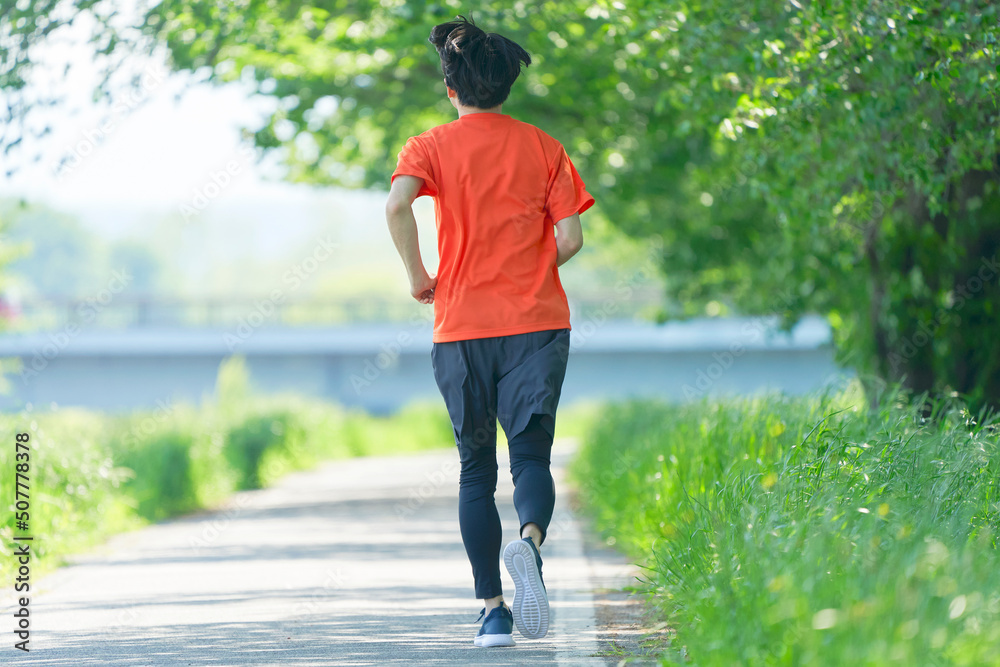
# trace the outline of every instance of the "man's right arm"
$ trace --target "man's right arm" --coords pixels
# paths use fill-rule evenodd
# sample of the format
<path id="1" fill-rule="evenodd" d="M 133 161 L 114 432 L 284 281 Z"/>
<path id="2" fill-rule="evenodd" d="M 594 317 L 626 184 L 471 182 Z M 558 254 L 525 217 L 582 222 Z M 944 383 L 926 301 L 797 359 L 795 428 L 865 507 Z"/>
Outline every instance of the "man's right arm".
<path id="1" fill-rule="evenodd" d="M 556 231 L 557 258 L 556 263 L 557 267 L 562 265 L 577 253 L 582 248 L 583 242 L 582 228 L 579 213 L 575 213 L 571 216 L 557 221 L 555 225 Z"/>

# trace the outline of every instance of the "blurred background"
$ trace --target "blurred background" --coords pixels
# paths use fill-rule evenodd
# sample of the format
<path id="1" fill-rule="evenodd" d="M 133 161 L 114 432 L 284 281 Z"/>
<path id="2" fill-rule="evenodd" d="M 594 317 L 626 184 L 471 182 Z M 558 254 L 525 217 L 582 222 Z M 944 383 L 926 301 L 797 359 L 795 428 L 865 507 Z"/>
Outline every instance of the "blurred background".
<path id="1" fill-rule="evenodd" d="M 2 403 L 3 408 L 76 406 L 116 411 L 155 407 L 158 401 L 199 399 L 212 390 L 221 360 L 242 354 L 259 390 L 299 392 L 386 414 L 416 399 L 436 398 L 429 361 L 431 313 L 408 297 L 403 269 L 389 238 L 382 209 L 395 156 L 406 137 L 453 118 L 427 37 L 430 24 L 450 18 L 461 6 L 384 2 L 335 13 L 330 8 L 275 4 L 216 13 L 203 3 L 6 5 L 5 95 L 9 103 L 0 198 L 4 251 L 1 355 L 19 365 Z M 663 36 L 654 30 L 645 46 L 616 31 L 615 8 L 583 10 L 562 34 L 537 30 L 560 16 L 559 10 L 496 6 L 481 19 L 527 44 L 535 55 L 504 109 L 563 140 L 600 204 L 586 218 L 587 244 L 582 254 L 560 272 L 574 312 L 574 358 L 563 401 L 646 395 L 682 398 L 774 388 L 800 393 L 837 377 L 829 325 L 804 298 L 816 280 L 782 281 L 783 291 L 760 291 L 753 309 L 738 307 L 754 259 L 727 218 L 762 226 L 766 214 L 699 181 L 695 168 L 720 159 L 710 134 L 673 115 L 654 60 Z M 432 201 L 425 197 L 415 204 L 428 266 L 437 266 Z M 566 75 L 577 65 L 594 69 L 586 83 Z"/>
<path id="2" fill-rule="evenodd" d="M 41 571 L 114 532 L 220 503 L 236 490 L 257 488 L 324 459 L 452 447 L 453 434 L 430 370 L 432 309 L 413 301 L 382 214 L 392 169 L 407 138 L 455 118 L 428 33 L 460 13 L 522 44 L 532 57 L 502 111 L 543 129 L 564 144 L 597 204 L 583 215 L 585 248 L 559 271 L 572 311 L 572 346 L 556 434 L 582 439 L 576 478 L 609 541 L 654 564 L 659 611 L 691 646 L 730 665 L 824 656 L 832 664 L 945 661 L 995 665 L 1000 623 L 997 598 L 996 409 L 1000 404 L 1000 192 L 998 6 L 986 1 L 907 3 L 627 0 L 541 2 L 378 1 L 0 0 L 0 431 L 31 435 L 35 549 Z M 425 262 L 437 267 L 433 201 L 414 202 Z M 0 522 L 0 553 L 7 556 L 16 527 L 12 510 Z M 0 467 L 13 465 L 13 451 L 3 446 Z"/>

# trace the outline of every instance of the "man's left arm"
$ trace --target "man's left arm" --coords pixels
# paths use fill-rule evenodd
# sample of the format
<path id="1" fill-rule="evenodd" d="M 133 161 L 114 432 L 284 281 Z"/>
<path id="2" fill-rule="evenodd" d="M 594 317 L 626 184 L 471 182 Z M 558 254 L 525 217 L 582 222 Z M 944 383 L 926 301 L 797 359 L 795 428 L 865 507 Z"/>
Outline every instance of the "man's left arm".
<path id="1" fill-rule="evenodd" d="M 399 174 L 393 179 L 385 209 L 387 223 L 394 243 L 404 263 L 410 283 L 412 296 L 423 304 L 433 303 L 437 278 L 428 275 L 420 254 L 417 227 L 411 206 L 424 182 L 422 178 L 405 174 Z"/>

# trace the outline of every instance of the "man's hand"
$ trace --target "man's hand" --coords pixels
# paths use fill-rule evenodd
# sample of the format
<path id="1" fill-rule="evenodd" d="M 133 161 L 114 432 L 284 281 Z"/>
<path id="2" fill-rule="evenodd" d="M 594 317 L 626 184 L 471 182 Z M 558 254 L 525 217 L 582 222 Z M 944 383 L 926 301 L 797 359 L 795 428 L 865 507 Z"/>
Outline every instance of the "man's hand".
<path id="1" fill-rule="evenodd" d="M 422 304 L 432 304 L 434 301 L 434 292 L 437 282 L 437 276 L 431 277 L 425 273 L 424 276 L 416 281 L 411 281 L 411 295 Z"/>

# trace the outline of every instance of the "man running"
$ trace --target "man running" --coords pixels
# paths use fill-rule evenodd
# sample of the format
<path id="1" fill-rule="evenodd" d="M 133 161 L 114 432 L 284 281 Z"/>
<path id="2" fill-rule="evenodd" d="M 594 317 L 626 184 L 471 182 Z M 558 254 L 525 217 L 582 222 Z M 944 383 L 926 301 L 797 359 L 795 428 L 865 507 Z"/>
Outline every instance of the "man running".
<path id="1" fill-rule="evenodd" d="M 595 203 L 560 142 L 538 128 L 500 112 L 523 65 L 530 65 L 530 55 L 513 41 L 495 33 L 487 33 L 462 17 L 434 27 L 429 38 L 440 56 L 448 96 L 459 117 L 408 139 L 399 154 L 385 211 L 393 241 L 405 264 L 413 297 L 424 304 L 434 303 L 432 367 L 453 425 L 460 461 L 459 517 L 461 534 L 472 568 L 476 597 L 484 600 L 483 623 L 474 642 L 481 646 L 513 646 L 512 624 L 527 638 L 542 638 L 548 630 L 549 608 L 539 552 L 552 516 L 555 492 L 549 465 L 556 411 L 566 368 L 570 337 L 569 308 L 557 269 L 579 251 L 583 242 L 580 215 Z M 497 479 L 496 442 L 497 419 L 507 436 L 521 538 L 508 544 L 502 557 L 516 587 L 512 611 L 504 603 L 499 566 L 502 529 L 494 498 Z M 436 276 L 428 275 L 420 254 L 412 201 L 423 194 L 434 198 L 440 264 Z"/>

